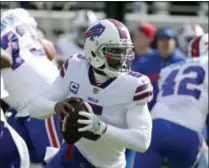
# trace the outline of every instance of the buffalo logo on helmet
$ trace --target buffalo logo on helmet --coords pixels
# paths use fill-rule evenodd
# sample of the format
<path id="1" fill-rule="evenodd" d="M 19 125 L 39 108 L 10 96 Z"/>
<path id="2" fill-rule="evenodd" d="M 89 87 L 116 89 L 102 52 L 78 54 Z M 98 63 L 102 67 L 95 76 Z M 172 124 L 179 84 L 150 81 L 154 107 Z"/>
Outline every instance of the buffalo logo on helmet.
<path id="1" fill-rule="evenodd" d="M 98 37 L 101 36 L 105 29 L 105 27 L 100 23 L 95 25 L 94 26 L 87 30 L 86 34 L 85 32 L 85 37 L 90 39 L 92 41 L 96 38 L 94 37 Z"/>

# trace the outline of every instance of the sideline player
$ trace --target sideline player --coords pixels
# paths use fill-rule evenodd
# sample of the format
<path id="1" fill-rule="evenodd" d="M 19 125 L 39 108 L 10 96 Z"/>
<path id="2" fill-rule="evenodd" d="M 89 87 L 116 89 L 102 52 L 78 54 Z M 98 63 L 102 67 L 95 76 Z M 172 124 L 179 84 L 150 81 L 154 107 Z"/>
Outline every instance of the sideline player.
<path id="1" fill-rule="evenodd" d="M 78 120 L 79 123 L 83 123 L 85 126 L 78 131 L 90 131 L 96 134 L 97 139 L 91 140 L 83 138 L 74 145 L 73 157 L 70 161 L 66 161 L 64 156 L 69 146 L 65 143 L 57 154 L 47 166 L 47 168 L 68 167 L 75 168 L 81 166 L 91 168 L 95 167 L 114 168 L 122 168 L 126 167 L 125 152 L 126 147 L 140 152 L 145 152 L 149 146 L 151 140 L 150 138 L 152 127 L 150 115 L 147 104 L 152 98 L 152 86 L 148 77 L 138 73 L 130 71 L 131 63 L 134 58 L 133 46 L 129 32 L 125 26 L 119 21 L 112 19 L 104 19 L 98 21 L 89 27 L 85 34 L 85 41 L 84 48 L 86 56 L 79 55 L 79 54 L 69 57 L 60 72 L 60 75 L 53 84 L 45 88 L 33 102 L 30 112 L 33 117 L 43 118 L 47 116 L 56 114 L 54 108 L 63 106 L 62 102 L 56 102 L 61 101 L 69 96 L 80 97 L 86 101 L 92 108 L 94 113 L 79 112 L 80 115 L 87 116 L 88 120 Z"/>
<path id="2" fill-rule="evenodd" d="M 162 70 L 160 77 L 159 85 L 160 91 L 157 99 L 157 103 L 154 107 L 151 114 L 152 114 L 153 124 L 152 141 L 150 147 L 144 154 L 137 153 L 135 163 L 135 167 L 160 168 L 164 157 L 168 158 L 171 165 L 175 168 L 188 168 L 195 167 L 199 162 L 202 152 L 204 143 L 201 133 L 208 115 L 208 34 L 198 37 L 191 42 L 190 49 L 190 55 L 193 57 L 201 57 L 197 58 L 189 59 L 186 61 L 174 64 Z M 201 168 L 208 167 L 208 153 L 203 166 L 201 162 Z"/>
<path id="3" fill-rule="evenodd" d="M 20 134 L 27 144 L 30 154 L 31 161 L 36 163 L 42 162 L 46 153 L 46 148 L 49 146 L 58 148 L 62 139 L 59 127 L 59 121 L 57 116 L 52 117 L 45 120 L 39 120 L 30 118 L 28 110 L 29 104 L 37 93 L 39 89 L 49 83 L 53 82 L 58 73 L 57 68 L 50 62 L 46 56 L 43 45 L 41 43 L 36 31 L 37 24 L 33 17 L 24 9 L 11 9 L 1 14 L 1 48 L 5 50 L 12 55 L 13 62 L 12 67 L 1 70 L 1 74 L 4 79 L 5 84 L 5 88 L 10 95 L 2 100 L 10 106 L 9 111 L 12 115 L 8 119 L 8 123 Z M 4 147 L 1 151 L 7 151 L 6 145 Z"/>

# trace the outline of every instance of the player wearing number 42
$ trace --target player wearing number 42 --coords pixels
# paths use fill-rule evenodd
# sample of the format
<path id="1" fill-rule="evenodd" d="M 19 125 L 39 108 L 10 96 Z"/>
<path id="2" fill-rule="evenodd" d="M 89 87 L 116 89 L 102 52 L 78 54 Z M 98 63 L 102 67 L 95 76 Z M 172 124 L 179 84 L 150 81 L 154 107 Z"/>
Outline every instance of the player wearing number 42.
<path id="1" fill-rule="evenodd" d="M 123 24 L 116 20 L 112 19 L 104 19 L 96 22 L 88 28 L 85 34 L 85 40 L 84 49 L 87 56 L 77 55 L 71 56 L 65 63 L 60 72 L 60 76 L 55 80 L 53 84 L 46 87 L 40 93 L 33 101 L 30 113 L 34 117 L 43 118 L 47 116 L 56 114 L 54 109 L 58 101 L 62 101 L 68 97 L 80 97 L 91 106 L 93 112 L 87 112 L 83 111 L 79 112 L 80 116 L 88 117 L 85 119 L 79 119 L 77 122 L 84 125 L 77 131 L 87 131 L 92 132 L 94 136 L 88 138 L 84 137 L 75 143 L 71 160 L 65 161 L 65 154 L 68 150 L 68 146 L 65 142 L 57 154 L 46 167 L 49 168 L 69 168 L 86 167 L 91 168 L 95 167 L 112 168 L 122 168 L 126 167 L 125 152 L 126 147 L 140 152 L 144 152 L 148 149 L 151 139 L 151 134 L 152 126 L 150 113 L 146 104 L 152 99 L 152 86 L 148 77 L 134 72 L 130 71 L 131 63 L 134 58 L 133 45 L 128 30 Z"/>
<path id="2" fill-rule="evenodd" d="M 160 91 L 157 98 L 157 102 L 152 111 L 153 126 L 152 137 L 152 141 L 149 149 L 143 154 L 137 154 L 136 157 L 135 167 L 137 168 L 141 167 L 146 168 L 160 168 L 164 157 L 168 157 L 169 161 L 173 168 L 193 168 L 195 167 L 204 168 L 208 167 L 208 148 L 201 135 L 202 130 L 206 121 L 208 114 L 208 34 L 193 39 L 189 46 L 189 55 L 193 57 L 200 57 L 198 58 L 192 58 L 182 62 L 171 65 L 161 71 L 160 75 L 159 88 Z M 149 161 L 151 157 L 153 161 Z"/>

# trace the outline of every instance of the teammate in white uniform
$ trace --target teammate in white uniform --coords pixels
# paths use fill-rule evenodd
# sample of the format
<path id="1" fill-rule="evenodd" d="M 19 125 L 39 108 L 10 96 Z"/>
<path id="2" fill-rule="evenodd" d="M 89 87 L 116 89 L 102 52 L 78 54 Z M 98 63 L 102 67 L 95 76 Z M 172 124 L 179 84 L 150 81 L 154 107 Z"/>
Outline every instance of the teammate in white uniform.
<path id="1" fill-rule="evenodd" d="M 208 34 L 198 37 L 192 41 L 190 45 L 192 49 L 189 55 L 197 58 L 197 53 L 199 53 L 200 58 L 187 59 L 187 61 L 171 65 L 161 71 L 159 85 L 160 91 L 157 100 L 157 102 L 152 111 L 153 127 L 152 142 L 149 149 L 146 153 L 137 155 L 135 167 L 160 168 L 164 157 L 167 157 L 174 168 L 190 168 L 195 166 L 199 160 L 202 147 L 202 141 L 201 133 L 208 115 Z M 205 165 L 200 168 L 208 167 L 207 159 Z"/>
<path id="2" fill-rule="evenodd" d="M 84 48 L 83 50 L 84 44 L 84 34 L 88 27 L 97 21 L 97 17 L 95 13 L 93 11 L 89 10 L 78 10 L 80 11 L 76 11 L 74 16 L 72 18 L 70 23 L 71 25 L 72 36 L 71 39 L 66 39 L 68 40 L 58 42 L 56 45 L 57 57 L 57 61 L 58 63 L 61 62 L 63 63 L 68 57 L 73 55 L 76 53 L 80 54 L 84 54 Z M 66 35 L 65 35 L 65 36 L 69 37 Z"/>
<path id="3" fill-rule="evenodd" d="M 58 73 L 57 69 L 47 58 L 42 44 L 41 43 L 36 30 L 37 24 L 32 16 L 31 17 L 27 11 L 23 9 L 14 9 L 4 12 L 1 16 L 1 48 L 2 48 L 12 55 L 13 63 L 11 67 L 2 70 L 1 73 L 4 79 L 5 84 L 5 88 L 8 92 L 9 96 L 3 99 L 9 106 L 16 110 L 12 110 L 12 116 L 7 120 L 18 132 L 24 139 L 29 147 L 31 157 L 33 162 L 38 162 L 42 161 L 45 154 L 46 147 L 49 146 L 59 147 L 61 139 L 61 134 L 56 132 L 56 127 L 59 128 L 59 121 L 54 118 L 50 118 L 43 121 L 29 118 L 28 106 L 34 97 L 43 86 L 54 81 Z M 43 137 L 38 140 L 37 137 Z"/>
<path id="4" fill-rule="evenodd" d="M 93 132 L 95 136 L 83 138 L 75 144 L 72 159 L 69 161 L 65 161 L 65 154 L 68 148 L 68 144 L 64 144 L 58 153 L 47 166 L 47 168 L 57 167 L 61 168 L 66 167 L 74 168 L 81 167 L 86 167 L 90 168 L 94 167 L 111 168 L 124 168 L 126 164 L 125 157 L 125 148 L 132 149 L 141 152 L 145 152 L 148 148 L 152 137 L 150 137 L 152 128 L 150 113 L 146 104 L 152 99 L 152 86 L 148 77 L 128 70 L 131 66 L 130 62 L 134 59 L 133 46 L 128 29 L 120 22 L 113 19 L 104 19 L 97 22 L 88 28 L 85 34 L 85 42 L 84 46 L 86 57 L 81 55 L 74 55 L 67 60 L 60 72 L 61 76 L 58 77 L 55 82 L 44 89 L 34 101 L 31 108 L 31 115 L 35 117 L 42 118 L 46 116 L 55 114 L 54 109 L 58 101 L 61 101 L 69 96 L 80 97 L 86 101 L 92 108 L 94 113 L 83 112 L 79 112 L 80 115 L 87 116 L 88 120 L 77 120 L 85 126 L 78 131 L 89 131 Z M 88 139 L 94 139 L 93 141 Z"/>

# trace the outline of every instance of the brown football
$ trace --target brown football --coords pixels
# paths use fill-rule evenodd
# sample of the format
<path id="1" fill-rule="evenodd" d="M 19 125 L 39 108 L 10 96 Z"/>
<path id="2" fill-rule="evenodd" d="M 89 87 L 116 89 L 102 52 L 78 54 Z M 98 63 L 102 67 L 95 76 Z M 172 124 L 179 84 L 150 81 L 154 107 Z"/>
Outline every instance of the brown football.
<path id="1" fill-rule="evenodd" d="M 80 111 L 88 111 L 88 110 L 85 105 L 83 101 L 79 102 L 75 102 L 77 101 L 73 102 L 70 102 L 70 104 L 74 107 L 75 111 L 70 113 L 69 116 L 70 117 L 64 117 L 63 121 L 62 119 L 61 122 L 61 130 L 64 140 L 65 138 L 66 143 L 70 144 L 74 144 L 75 143 L 83 137 L 83 132 L 78 132 L 78 128 L 82 127 L 84 125 L 77 123 L 78 118 L 79 119 L 84 118 L 77 113 Z"/>

